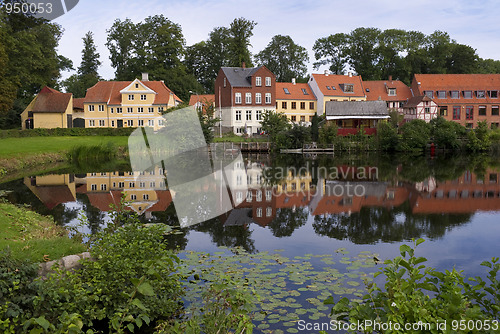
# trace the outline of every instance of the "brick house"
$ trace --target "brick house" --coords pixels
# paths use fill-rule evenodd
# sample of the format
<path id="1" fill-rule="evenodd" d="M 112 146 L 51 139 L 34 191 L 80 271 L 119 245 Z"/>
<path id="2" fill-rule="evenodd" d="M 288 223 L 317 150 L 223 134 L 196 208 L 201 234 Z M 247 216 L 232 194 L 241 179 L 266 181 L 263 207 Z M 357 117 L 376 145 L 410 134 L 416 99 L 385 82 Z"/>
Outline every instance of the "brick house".
<path id="1" fill-rule="evenodd" d="M 500 104 L 500 99 L 499 95 L 500 87 L 500 74 L 415 74 L 412 83 L 412 90 L 415 96 L 424 95 L 435 101 L 439 107 L 439 114 L 448 120 L 452 120 L 464 126 L 474 129 L 479 121 L 486 121 L 489 127 L 498 127 L 500 120 L 499 108 Z"/>
<path id="2" fill-rule="evenodd" d="M 264 66 L 252 68 L 247 68 L 243 67 L 224 67 L 220 69 L 215 84 L 215 94 L 216 114 L 220 115 L 223 131 L 228 132 L 232 132 L 239 135 L 246 134 L 250 135 L 260 133 L 262 113 L 266 110 L 276 111 L 276 79 L 274 74 Z"/>
<path id="3" fill-rule="evenodd" d="M 363 85 L 365 89 L 366 97 L 366 101 L 375 101 L 380 100 L 386 102 L 388 110 L 397 110 L 401 114 L 403 114 L 403 107 L 409 99 L 413 97 L 412 91 L 409 87 L 399 80 L 393 80 L 391 75 L 389 76 L 389 80 L 363 81 Z"/>

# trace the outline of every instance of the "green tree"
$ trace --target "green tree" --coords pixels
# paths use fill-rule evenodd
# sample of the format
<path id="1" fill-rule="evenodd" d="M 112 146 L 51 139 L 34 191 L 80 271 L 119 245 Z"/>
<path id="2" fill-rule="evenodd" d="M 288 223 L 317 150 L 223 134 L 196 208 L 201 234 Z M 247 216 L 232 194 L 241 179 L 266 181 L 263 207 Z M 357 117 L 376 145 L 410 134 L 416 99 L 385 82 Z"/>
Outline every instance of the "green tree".
<path id="1" fill-rule="evenodd" d="M 349 63 L 356 72 L 363 77 L 364 80 L 381 80 L 381 73 L 380 68 L 377 68 L 377 61 L 379 57 L 378 50 L 378 40 L 381 33 L 380 29 L 374 28 L 357 28 L 350 33 L 348 38 L 349 42 Z"/>
<path id="2" fill-rule="evenodd" d="M 308 70 L 306 64 L 309 60 L 307 50 L 303 47 L 296 44 L 295 43 L 290 36 L 275 35 L 265 49 L 258 53 L 255 57 L 258 63 L 265 66 L 276 75 L 276 81 L 289 82 L 294 78 L 304 78 Z"/>
<path id="3" fill-rule="evenodd" d="M 335 143 L 337 139 L 338 132 L 338 128 L 336 124 L 333 122 L 326 122 L 319 130 L 319 140 L 320 144 L 327 144 L 327 145 Z"/>
<path id="4" fill-rule="evenodd" d="M 379 122 L 377 129 L 377 140 L 379 149 L 385 151 L 394 151 L 397 149 L 399 141 L 399 137 L 396 129 L 392 123 L 386 122 Z"/>
<path id="5" fill-rule="evenodd" d="M 312 119 L 311 124 L 311 137 L 312 141 L 317 142 L 319 139 L 319 127 L 320 117 L 315 113 Z"/>
<path id="6" fill-rule="evenodd" d="M 430 134 L 431 128 L 429 124 L 424 121 L 419 119 L 416 119 L 411 121 L 404 124 L 401 128 L 401 135 L 400 149 L 405 151 L 410 150 L 424 150 L 429 142 L 430 140 Z"/>
<path id="7" fill-rule="evenodd" d="M 439 148 L 456 150 L 460 148 L 461 143 L 459 138 L 466 135 L 466 131 L 464 127 L 459 124 L 455 122 L 446 120 L 441 116 L 434 119 L 430 122 L 431 129 L 431 133 L 433 140 L 434 144 Z"/>
<path id="8" fill-rule="evenodd" d="M 238 67 L 242 66 L 242 63 L 245 63 L 247 67 L 252 67 L 251 54 L 249 50 L 250 45 L 250 38 L 253 34 L 253 29 L 256 25 L 255 21 L 248 20 L 244 18 L 237 18 L 230 24 L 229 31 L 229 44 L 228 48 L 229 60 L 229 66 Z"/>
<path id="9" fill-rule="evenodd" d="M 118 80 L 130 80 L 135 77 L 138 73 L 133 60 L 135 49 L 134 43 L 136 38 L 136 25 L 129 19 L 122 21 L 118 19 L 114 21 L 114 22 L 111 28 L 107 30 L 108 35 L 106 45 L 110 53 L 111 66 L 115 68 L 115 78 Z"/>
<path id="10" fill-rule="evenodd" d="M 452 44 L 451 47 L 451 53 L 447 63 L 447 73 L 462 74 L 466 74 L 477 73 L 479 69 L 479 58 L 477 54 L 476 55 L 476 50 L 469 46 L 461 44 Z"/>
<path id="11" fill-rule="evenodd" d="M 262 119 L 261 126 L 263 131 L 268 134 L 269 137 L 272 142 L 275 142 L 277 137 L 279 133 L 288 130 L 290 127 L 290 123 L 287 118 L 285 114 L 276 112 L 271 110 L 265 110 L 262 115 Z"/>
<path id="12" fill-rule="evenodd" d="M 329 70 L 334 74 L 343 74 L 347 63 L 347 50 L 348 36 L 343 33 L 338 33 L 333 35 L 316 40 L 313 47 L 316 61 L 313 65 L 316 70 L 323 65 L 329 65 Z"/>

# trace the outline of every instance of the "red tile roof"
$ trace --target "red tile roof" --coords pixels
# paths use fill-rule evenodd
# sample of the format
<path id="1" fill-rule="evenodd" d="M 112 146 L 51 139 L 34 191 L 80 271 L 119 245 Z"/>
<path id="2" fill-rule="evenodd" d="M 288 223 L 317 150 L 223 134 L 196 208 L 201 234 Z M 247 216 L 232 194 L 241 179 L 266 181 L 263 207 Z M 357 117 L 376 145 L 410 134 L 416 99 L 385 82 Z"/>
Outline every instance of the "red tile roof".
<path id="1" fill-rule="evenodd" d="M 422 102 L 428 102 L 433 101 L 432 99 L 425 95 L 421 96 L 415 96 L 408 100 L 407 104 L 404 105 L 405 108 L 411 108 L 416 107 Z"/>
<path id="2" fill-rule="evenodd" d="M 202 95 L 193 94 L 190 98 L 189 105 L 192 106 L 196 104 L 198 102 L 200 102 L 205 105 L 212 104 L 215 102 L 215 96 L 214 94 L 210 94 Z"/>
<path id="3" fill-rule="evenodd" d="M 71 191 L 67 185 L 55 185 L 53 186 L 38 186 L 33 189 L 33 191 L 35 194 L 44 204 L 48 209 L 52 209 L 60 204 L 75 201 L 75 198 Z"/>
<path id="4" fill-rule="evenodd" d="M 363 84 L 368 101 L 379 100 L 379 98 L 384 101 L 405 101 L 413 97 L 412 93 L 410 88 L 402 82 L 398 80 L 381 80 L 379 81 L 363 81 Z M 396 88 L 396 96 L 388 96 L 388 88 Z"/>
<path id="5" fill-rule="evenodd" d="M 295 83 L 297 84 L 290 83 L 276 82 L 276 100 L 316 100 L 315 96 L 307 83 Z M 291 93 L 287 95 L 284 90 L 285 88 Z M 304 94 L 303 89 L 307 90 L 306 91 L 308 95 Z"/>
<path id="6" fill-rule="evenodd" d="M 73 109 L 79 109 L 83 110 L 84 108 L 84 102 L 85 98 L 74 98 L 73 101 Z"/>
<path id="7" fill-rule="evenodd" d="M 133 81 L 101 81 L 87 90 L 87 91 L 84 103 L 106 103 L 109 105 L 121 105 L 121 95 L 120 91 L 130 85 Z M 157 93 L 153 105 L 164 105 L 168 104 L 171 94 L 173 94 L 175 100 L 181 102 L 183 101 L 175 95 L 164 83 L 163 81 L 139 81 L 144 85 Z"/>
<path id="8" fill-rule="evenodd" d="M 489 90 L 500 91 L 500 74 L 415 74 L 412 86 L 414 90 L 414 95 L 424 95 L 424 91 L 434 91 L 435 103 L 500 103 L 500 98 L 490 98 L 487 92 Z M 436 98 L 436 91 L 446 91 L 446 99 Z M 473 91 L 472 98 L 467 100 L 462 94 L 462 91 Z M 459 99 L 452 99 L 450 95 L 450 91 L 460 91 Z M 485 98 L 477 98 L 474 91 L 485 91 Z"/>
<path id="9" fill-rule="evenodd" d="M 46 86 L 40 92 L 37 96 L 35 101 L 32 112 L 64 113 L 65 112 L 72 97 L 72 93 L 62 93 L 56 90 Z"/>
<path id="10" fill-rule="evenodd" d="M 322 93 L 326 96 L 349 97 L 364 97 L 365 95 L 361 76 L 336 75 L 332 74 L 324 75 L 326 74 L 312 74 L 313 77 Z M 343 84 L 354 84 L 354 93 L 344 93 L 342 89 Z M 327 86 L 331 87 L 335 87 L 335 89 L 326 89 Z"/>

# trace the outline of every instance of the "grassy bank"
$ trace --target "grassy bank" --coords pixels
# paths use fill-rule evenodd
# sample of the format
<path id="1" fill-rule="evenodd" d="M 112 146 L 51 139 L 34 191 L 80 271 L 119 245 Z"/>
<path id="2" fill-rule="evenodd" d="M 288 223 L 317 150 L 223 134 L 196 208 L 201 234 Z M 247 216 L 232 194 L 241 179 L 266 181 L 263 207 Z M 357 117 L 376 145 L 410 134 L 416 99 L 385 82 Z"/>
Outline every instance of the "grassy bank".
<path id="1" fill-rule="evenodd" d="M 10 248 L 13 257 L 19 259 L 26 259 L 33 262 L 41 262 L 48 259 L 52 260 L 61 258 L 65 256 L 80 253 L 86 251 L 85 246 L 78 242 L 69 238 L 65 229 L 56 225 L 52 218 L 44 216 L 24 208 L 16 206 L 12 204 L 0 202 L 0 231 L 2 231 L 2 238 L 0 238 L 0 251 Z"/>

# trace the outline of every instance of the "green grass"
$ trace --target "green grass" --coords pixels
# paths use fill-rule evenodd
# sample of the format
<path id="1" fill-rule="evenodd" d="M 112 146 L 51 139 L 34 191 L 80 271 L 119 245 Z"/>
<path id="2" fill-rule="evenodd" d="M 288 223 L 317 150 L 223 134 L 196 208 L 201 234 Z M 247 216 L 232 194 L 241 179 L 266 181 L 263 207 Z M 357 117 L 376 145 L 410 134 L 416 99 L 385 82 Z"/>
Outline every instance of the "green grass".
<path id="1" fill-rule="evenodd" d="M 74 147 L 83 145 L 87 146 L 91 146 L 103 144 L 110 142 L 117 146 L 128 146 L 128 137 L 124 136 L 68 136 L 66 137 L 38 137 L 12 138 L 0 139 L 0 158 L 4 158 L 21 157 L 27 154 L 50 153 L 68 151 Z"/>
<path id="2" fill-rule="evenodd" d="M 212 141 L 216 143 L 219 142 L 232 142 L 236 143 L 245 142 L 268 142 L 270 138 L 263 137 L 265 138 L 244 138 L 243 136 L 231 135 L 226 135 L 221 138 L 219 137 L 215 137 Z"/>
<path id="3" fill-rule="evenodd" d="M 69 238 L 65 229 L 56 225 L 52 218 L 44 216 L 24 208 L 21 208 L 9 203 L 0 203 L 0 231 L 2 231 L 2 236 L 0 239 L 0 252 L 9 247 L 14 258 L 21 259 L 25 259 L 35 262 L 43 262 L 44 258 L 52 260 L 59 259 L 65 256 L 80 253 L 86 251 L 86 247 L 77 241 Z"/>

